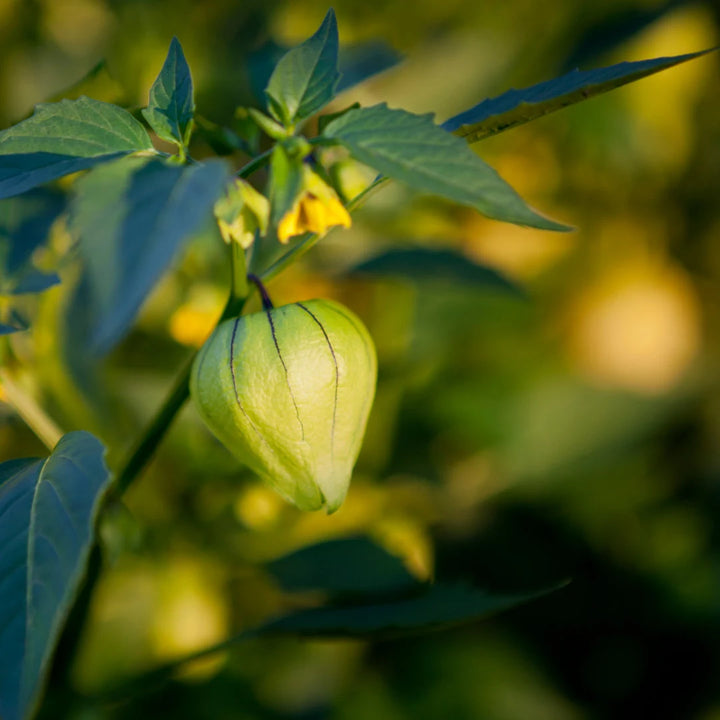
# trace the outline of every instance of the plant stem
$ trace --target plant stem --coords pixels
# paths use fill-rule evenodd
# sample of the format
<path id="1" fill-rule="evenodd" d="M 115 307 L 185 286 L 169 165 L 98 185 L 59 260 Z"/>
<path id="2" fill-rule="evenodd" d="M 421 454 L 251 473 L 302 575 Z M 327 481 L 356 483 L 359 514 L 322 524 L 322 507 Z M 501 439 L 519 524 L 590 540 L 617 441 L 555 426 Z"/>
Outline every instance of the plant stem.
<path id="1" fill-rule="evenodd" d="M 273 148 L 271 148 L 252 159 L 237 172 L 236 175 L 241 178 L 246 178 L 269 162 Z"/>
<path id="2" fill-rule="evenodd" d="M 0 384 L 5 397 L 8 402 L 28 426 L 51 452 L 63 434 L 61 430 L 32 397 L 27 394 L 13 379 L 8 371 L 0 368 Z"/>

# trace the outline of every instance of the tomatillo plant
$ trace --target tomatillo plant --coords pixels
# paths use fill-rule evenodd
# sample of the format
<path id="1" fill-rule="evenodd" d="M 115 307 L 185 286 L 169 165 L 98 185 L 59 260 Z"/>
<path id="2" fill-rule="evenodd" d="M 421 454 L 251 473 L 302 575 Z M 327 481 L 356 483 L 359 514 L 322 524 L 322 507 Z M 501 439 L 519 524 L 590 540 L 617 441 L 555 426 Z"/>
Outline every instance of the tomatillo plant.
<path id="1" fill-rule="evenodd" d="M 76 702 L 68 676 L 102 566 L 98 530 L 101 519 L 140 475 L 191 391 L 196 408 L 211 430 L 242 463 L 299 509 L 336 511 L 343 503 L 362 441 L 374 393 L 377 362 L 371 336 L 355 313 L 332 300 L 316 299 L 272 308 L 262 283 L 280 275 L 334 227 L 350 227 L 351 213 L 371 191 L 390 181 L 467 206 L 497 220 L 552 231 L 570 229 L 531 208 L 469 145 L 506 129 L 696 57 L 703 53 L 656 59 L 579 72 L 489 99 L 439 125 L 431 117 L 381 105 L 338 108 L 309 123 L 335 99 L 339 78 L 336 18 L 330 10 L 315 35 L 280 58 L 266 86 L 264 108 L 238 108 L 236 129 L 221 127 L 196 115 L 192 76 L 179 42 L 175 38 L 141 114 L 87 97 L 38 105 L 33 115 L 0 133 L 0 334 L 11 338 L 32 326 L 16 296 L 39 293 L 63 280 L 73 285 L 67 301 L 83 322 L 72 322 L 69 361 L 78 379 L 88 381 L 96 364 L 128 333 L 145 299 L 188 239 L 216 220 L 217 237 L 226 241 L 231 280 L 226 307 L 212 335 L 185 369 L 130 452 L 108 470 L 102 443 L 87 432 L 62 433 L 16 380 L 23 368 L 11 342 L 4 341 L 1 379 L 6 398 L 51 449 L 48 458 L 9 460 L 0 467 L 0 719 L 19 720 L 34 715 L 50 677 L 49 701 L 57 717 Z M 286 616 L 253 631 L 354 635 L 455 623 L 510 606 L 529 596 L 490 596 L 475 589 L 422 586 L 395 604 L 328 605 L 329 614 Z M 70 234 L 81 269 L 80 274 L 40 271 L 31 258 L 58 220 Z M 375 171 L 375 180 L 350 198 L 337 169 L 359 162 Z M 225 158 L 192 157 L 191 151 L 209 146 L 231 147 L 230 158 L 246 157 L 235 165 Z M 265 307 L 259 313 L 242 314 L 249 296 L 259 287 Z M 80 175 L 56 188 L 40 187 L 71 174 Z"/>

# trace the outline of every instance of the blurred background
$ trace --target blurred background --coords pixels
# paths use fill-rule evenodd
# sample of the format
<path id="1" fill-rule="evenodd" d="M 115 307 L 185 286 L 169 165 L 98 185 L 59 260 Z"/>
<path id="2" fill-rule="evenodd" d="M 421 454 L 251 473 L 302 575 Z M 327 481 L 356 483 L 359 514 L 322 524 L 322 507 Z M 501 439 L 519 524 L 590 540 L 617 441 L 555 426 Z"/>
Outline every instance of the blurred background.
<path id="1" fill-rule="evenodd" d="M 355 216 L 352 230 L 333 233 L 268 288 L 277 304 L 319 296 L 338 298 L 363 317 L 378 345 L 380 375 L 375 406 L 347 502 L 334 516 L 298 513 L 242 471 L 187 406 L 150 467 L 104 529 L 110 559 L 74 679 L 83 693 L 99 692 L 112 681 L 222 640 L 288 608 L 289 600 L 262 564 L 299 548 L 331 538 L 366 535 L 403 561 L 416 578 L 464 579 L 496 591 L 525 591 L 572 579 L 565 589 L 480 623 L 423 637 L 372 642 L 257 640 L 193 666 L 171 683 L 130 703 L 87 708 L 77 718 L 204 718 L 580 720 L 587 718 L 720 718 L 720 104 L 718 58 L 713 54 L 484 141 L 474 148 L 535 207 L 578 228 L 573 234 L 555 234 L 505 225 L 394 185 L 375 195 Z M 400 64 L 339 97 L 334 107 L 381 102 L 444 119 L 504 90 L 546 80 L 568 70 L 706 49 L 720 43 L 720 6 L 710 1 L 611 0 L 603 3 L 443 0 L 365 2 L 334 0 L 342 44 L 381 43 L 403 55 Z M 209 123 L 231 124 L 235 107 L 259 103 L 253 87 L 272 46 L 294 44 L 315 31 L 328 7 L 317 0 L 205 0 L 0 0 L 0 126 L 27 116 L 35 103 L 58 97 L 95 67 L 82 92 L 133 108 L 143 106 L 173 34 L 179 36 L 193 72 L 198 111 Z M 67 282 L 25 303 L 35 319 L 33 333 L 13 336 L 13 350 L 28 370 L 19 380 L 66 430 L 85 428 L 105 439 L 116 462 L 161 401 L 185 358 L 203 341 L 223 307 L 227 284 L 224 247 L 211 235 L 197 238 L 146 304 L 135 329 L 100 369 L 98 381 L 84 387 L 68 365 L 67 338 L 73 334 Z M 528 290 L 525 299 L 454 282 L 356 276 L 350 269 L 386 248 L 447 248 L 500 270 Z M 0 458 L 44 454 L 43 447 L 7 404 L 0 404 Z M 64 239 L 59 232 L 50 254 L 60 255 Z M 212 151 L 198 138 L 198 157 Z"/>

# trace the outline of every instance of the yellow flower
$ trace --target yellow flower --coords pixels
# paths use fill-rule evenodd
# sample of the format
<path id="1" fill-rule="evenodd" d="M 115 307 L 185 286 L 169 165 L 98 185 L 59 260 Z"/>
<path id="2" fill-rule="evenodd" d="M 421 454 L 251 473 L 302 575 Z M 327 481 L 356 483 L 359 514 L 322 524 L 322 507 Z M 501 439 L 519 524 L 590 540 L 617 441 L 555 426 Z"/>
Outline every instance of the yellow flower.
<path id="1" fill-rule="evenodd" d="M 278 225 L 277 234 L 280 242 L 287 243 L 291 237 L 308 232 L 323 234 L 331 227 L 339 225 L 348 228 L 351 224 L 351 217 L 333 189 L 308 167 L 304 166 L 303 182 L 301 191 L 290 210 L 285 214 Z"/>
<path id="2" fill-rule="evenodd" d="M 238 242 L 245 250 L 254 242 L 255 232 L 259 230 L 262 236 L 266 233 L 269 215 L 269 201 L 248 183 L 242 180 L 236 180 L 225 196 L 218 201 L 215 206 L 215 214 L 222 237 L 227 243 Z"/>

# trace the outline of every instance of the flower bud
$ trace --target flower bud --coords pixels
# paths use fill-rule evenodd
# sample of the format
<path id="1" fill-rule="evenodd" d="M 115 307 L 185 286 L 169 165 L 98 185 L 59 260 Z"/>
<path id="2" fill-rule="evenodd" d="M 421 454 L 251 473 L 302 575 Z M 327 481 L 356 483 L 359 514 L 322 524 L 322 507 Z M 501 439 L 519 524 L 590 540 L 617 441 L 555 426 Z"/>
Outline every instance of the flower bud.
<path id="1" fill-rule="evenodd" d="M 268 309 L 221 323 L 202 348 L 194 364 L 190 383 L 191 395 L 203 419 L 219 440 L 238 458 L 281 495 L 302 510 L 337 510 L 344 500 L 361 444 L 374 394 L 376 379 L 376 357 L 373 341 L 361 321 L 345 307 L 333 301 L 316 299 Z"/>

